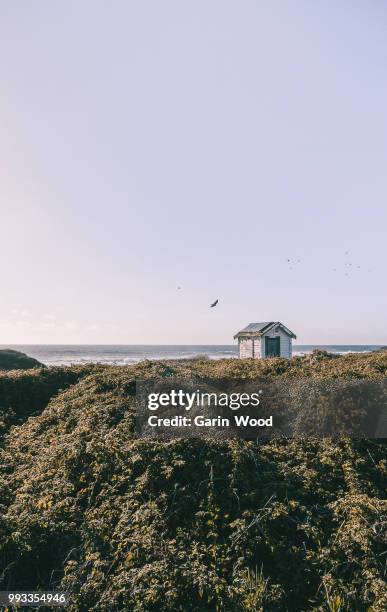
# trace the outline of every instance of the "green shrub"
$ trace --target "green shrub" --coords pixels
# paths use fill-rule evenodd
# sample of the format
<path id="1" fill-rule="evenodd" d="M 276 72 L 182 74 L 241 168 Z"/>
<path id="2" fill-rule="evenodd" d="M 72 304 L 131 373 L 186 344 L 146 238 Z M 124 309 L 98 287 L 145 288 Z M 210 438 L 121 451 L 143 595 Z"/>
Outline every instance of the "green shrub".
<path id="1" fill-rule="evenodd" d="M 166 442 L 136 439 L 134 432 L 135 401 L 134 381 L 139 378 L 162 376 L 226 377 L 287 376 L 382 378 L 385 374 L 387 356 L 381 353 L 320 360 L 299 357 L 292 362 L 276 359 L 256 363 L 249 360 L 148 362 L 128 367 L 94 367 L 60 393 L 55 392 L 40 414 L 11 429 L 0 455 L 0 502 L 3 518 L 0 528 L 0 586 L 4 589 L 64 589 L 72 594 L 72 610 L 196 611 L 289 610 L 386 610 L 387 600 L 385 581 L 386 522 L 386 448 L 384 440 L 283 439 L 258 443 L 233 440 L 218 442 L 193 438 Z"/>

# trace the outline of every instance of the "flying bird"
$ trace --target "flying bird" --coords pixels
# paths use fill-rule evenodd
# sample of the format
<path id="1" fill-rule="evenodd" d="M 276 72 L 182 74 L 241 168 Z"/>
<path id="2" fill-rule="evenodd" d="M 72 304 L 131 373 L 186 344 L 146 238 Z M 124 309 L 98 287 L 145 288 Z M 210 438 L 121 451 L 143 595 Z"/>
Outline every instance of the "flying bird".
<path id="1" fill-rule="evenodd" d="M 219 300 L 217 298 L 216 301 L 211 304 L 210 307 L 211 308 L 215 307 L 218 303 Z"/>

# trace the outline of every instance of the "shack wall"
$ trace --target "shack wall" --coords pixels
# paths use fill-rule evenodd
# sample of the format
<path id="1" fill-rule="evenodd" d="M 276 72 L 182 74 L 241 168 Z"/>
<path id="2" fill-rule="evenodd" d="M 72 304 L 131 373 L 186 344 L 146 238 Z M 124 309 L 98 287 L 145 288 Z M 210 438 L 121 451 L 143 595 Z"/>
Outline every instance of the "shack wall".
<path id="1" fill-rule="evenodd" d="M 286 358 L 291 358 L 292 354 L 292 338 L 287 335 L 282 329 L 275 331 L 275 327 L 266 333 L 262 337 L 262 344 L 261 357 L 265 357 L 265 344 L 264 337 L 280 337 L 280 356 Z"/>

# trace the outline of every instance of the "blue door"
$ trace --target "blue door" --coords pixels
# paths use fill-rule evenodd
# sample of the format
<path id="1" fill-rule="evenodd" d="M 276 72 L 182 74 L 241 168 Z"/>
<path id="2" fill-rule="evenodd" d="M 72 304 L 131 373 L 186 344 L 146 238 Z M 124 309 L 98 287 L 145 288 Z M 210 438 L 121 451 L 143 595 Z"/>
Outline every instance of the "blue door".
<path id="1" fill-rule="evenodd" d="M 280 337 L 278 336 L 273 338 L 267 337 L 265 337 L 265 356 L 268 357 L 279 357 L 280 355 Z"/>

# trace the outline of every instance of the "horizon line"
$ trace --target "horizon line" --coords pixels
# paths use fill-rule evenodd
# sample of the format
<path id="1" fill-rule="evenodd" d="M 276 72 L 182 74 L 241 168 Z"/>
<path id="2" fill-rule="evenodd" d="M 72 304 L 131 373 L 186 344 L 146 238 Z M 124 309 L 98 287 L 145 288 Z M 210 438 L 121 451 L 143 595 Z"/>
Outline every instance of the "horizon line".
<path id="1" fill-rule="evenodd" d="M 59 342 L 53 343 L 10 343 L 0 344 L 0 347 L 15 346 L 123 346 L 141 346 L 164 347 L 168 346 L 173 347 L 182 346 L 195 346 L 199 347 L 208 346 L 233 346 L 238 347 L 238 343 L 228 344 L 186 344 L 157 344 L 143 343 L 139 344 L 137 343 L 133 344 L 123 343 L 63 343 Z M 309 343 L 294 343 L 293 346 L 361 346 L 384 346 L 384 344 L 366 343 L 356 344 L 348 343 L 341 344 L 335 343 L 330 343 L 326 344 L 319 342 Z"/>

